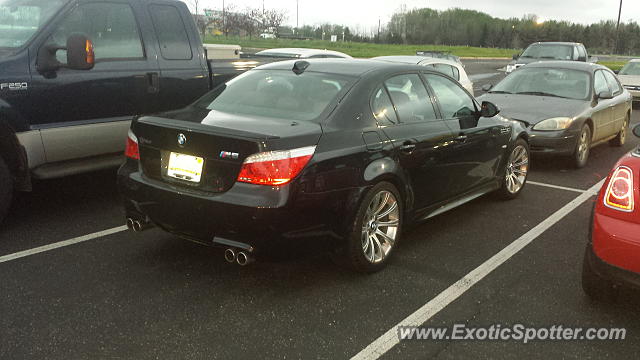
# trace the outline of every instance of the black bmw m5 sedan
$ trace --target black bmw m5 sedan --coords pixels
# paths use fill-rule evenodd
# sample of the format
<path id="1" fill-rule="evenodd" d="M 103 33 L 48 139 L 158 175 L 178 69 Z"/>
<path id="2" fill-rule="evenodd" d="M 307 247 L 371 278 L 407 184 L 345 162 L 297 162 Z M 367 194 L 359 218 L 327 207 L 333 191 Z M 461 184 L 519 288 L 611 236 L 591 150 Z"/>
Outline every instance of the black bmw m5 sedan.
<path id="1" fill-rule="evenodd" d="M 488 102 L 480 104 L 453 79 L 420 66 L 365 60 L 319 59 L 280 62 L 256 68 L 215 89 L 186 109 L 137 118 L 132 124 L 127 141 L 126 162 L 118 172 L 119 189 L 124 194 L 128 226 L 139 232 L 154 225 L 183 238 L 209 245 L 225 247 L 226 260 L 244 265 L 267 250 L 297 242 L 325 242 L 357 271 L 370 272 L 382 269 L 399 243 L 403 228 L 413 222 L 429 218 L 490 192 L 494 192 L 507 199 L 516 197 L 525 186 L 529 167 L 529 148 L 524 125 L 499 116 L 496 106 Z"/>

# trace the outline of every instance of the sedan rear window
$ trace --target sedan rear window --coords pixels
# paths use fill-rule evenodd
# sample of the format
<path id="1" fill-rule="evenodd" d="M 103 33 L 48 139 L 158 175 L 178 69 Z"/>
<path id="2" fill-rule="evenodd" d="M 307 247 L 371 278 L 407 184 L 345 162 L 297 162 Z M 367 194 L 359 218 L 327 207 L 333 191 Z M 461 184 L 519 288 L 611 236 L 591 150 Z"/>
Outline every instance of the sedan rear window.
<path id="1" fill-rule="evenodd" d="M 354 78 L 331 74 L 308 72 L 297 75 L 289 70 L 253 70 L 239 76 L 211 92 L 197 102 L 196 106 L 212 110 L 233 114 L 270 117 L 291 120 L 311 121 L 319 117 L 332 101 L 347 89 L 352 82 Z"/>
<path id="2" fill-rule="evenodd" d="M 587 99 L 590 94 L 590 74 L 584 71 L 555 68 L 525 67 L 512 73 L 492 89 L 490 93 L 504 93 L 558 97 L 582 100 Z"/>
<path id="3" fill-rule="evenodd" d="M 640 62 L 629 62 L 620 70 L 619 75 L 631 75 L 640 76 Z"/>

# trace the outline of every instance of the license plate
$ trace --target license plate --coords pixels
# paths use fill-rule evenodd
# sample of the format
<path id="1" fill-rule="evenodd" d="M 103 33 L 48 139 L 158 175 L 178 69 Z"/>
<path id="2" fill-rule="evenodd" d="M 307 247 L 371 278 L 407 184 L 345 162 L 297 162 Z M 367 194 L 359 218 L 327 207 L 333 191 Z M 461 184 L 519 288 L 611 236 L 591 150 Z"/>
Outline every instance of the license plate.
<path id="1" fill-rule="evenodd" d="M 167 175 L 171 177 L 195 183 L 200 183 L 202 172 L 204 162 L 204 158 L 189 155 L 171 152 L 168 165 L 168 170 Z"/>

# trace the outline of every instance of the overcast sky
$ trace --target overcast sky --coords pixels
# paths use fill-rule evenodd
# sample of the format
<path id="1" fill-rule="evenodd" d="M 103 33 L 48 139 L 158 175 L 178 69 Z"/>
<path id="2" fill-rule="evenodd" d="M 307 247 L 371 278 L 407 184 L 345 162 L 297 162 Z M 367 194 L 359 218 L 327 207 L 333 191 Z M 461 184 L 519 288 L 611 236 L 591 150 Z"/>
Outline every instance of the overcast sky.
<path id="1" fill-rule="evenodd" d="M 526 14 L 535 14 L 544 19 L 564 20 L 586 24 L 597 22 L 601 20 L 617 20 L 619 0 L 408 0 L 404 1 L 378 0 L 299 0 L 299 26 L 326 23 L 344 24 L 353 27 L 358 27 L 363 31 L 376 28 L 380 17 L 383 25 L 402 4 L 406 4 L 407 9 L 428 7 L 440 10 L 456 7 L 481 11 L 500 18 L 521 17 Z M 288 15 L 288 24 L 295 26 L 296 22 L 296 0 L 264 0 L 264 7 L 269 8 L 276 8 L 286 10 Z M 623 0 L 622 21 L 628 21 L 632 19 L 640 22 L 640 0 Z M 231 4 L 241 9 L 248 6 L 262 8 L 263 0 L 225 0 L 226 5 Z M 223 0 L 200 0 L 200 8 L 208 8 L 221 9 Z M 186 0 L 187 4 L 192 0 Z"/>

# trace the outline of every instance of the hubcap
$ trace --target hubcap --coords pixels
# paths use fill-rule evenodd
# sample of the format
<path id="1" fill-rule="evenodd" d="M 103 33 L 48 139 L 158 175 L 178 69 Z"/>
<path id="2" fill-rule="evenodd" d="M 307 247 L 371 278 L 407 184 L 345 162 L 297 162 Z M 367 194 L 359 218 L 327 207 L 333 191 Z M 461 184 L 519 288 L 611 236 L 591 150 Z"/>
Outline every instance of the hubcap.
<path id="1" fill-rule="evenodd" d="M 518 145 L 511 153 L 506 173 L 506 185 L 507 189 L 511 194 L 515 194 L 521 190 L 525 183 L 527 177 L 529 162 L 529 157 L 526 149 L 524 146 Z"/>
<path id="2" fill-rule="evenodd" d="M 578 155 L 579 159 L 581 162 L 585 160 L 588 154 L 589 148 L 589 142 L 588 135 L 586 131 L 583 131 L 580 138 L 580 141 L 578 149 Z"/>
<path id="3" fill-rule="evenodd" d="M 396 197 L 390 191 L 380 191 L 372 199 L 367 209 L 363 223 L 361 238 L 363 252 L 367 260 L 372 263 L 377 263 L 383 261 L 395 244 L 396 239 L 400 222 L 400 213 Z"/>

